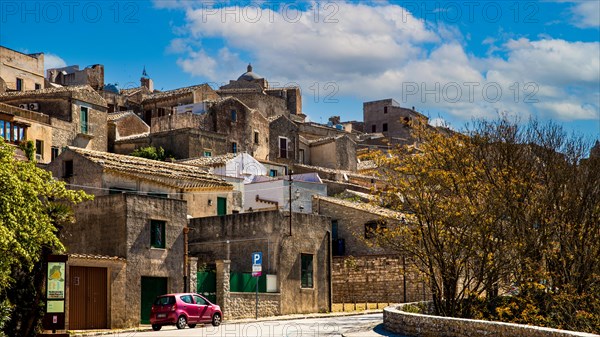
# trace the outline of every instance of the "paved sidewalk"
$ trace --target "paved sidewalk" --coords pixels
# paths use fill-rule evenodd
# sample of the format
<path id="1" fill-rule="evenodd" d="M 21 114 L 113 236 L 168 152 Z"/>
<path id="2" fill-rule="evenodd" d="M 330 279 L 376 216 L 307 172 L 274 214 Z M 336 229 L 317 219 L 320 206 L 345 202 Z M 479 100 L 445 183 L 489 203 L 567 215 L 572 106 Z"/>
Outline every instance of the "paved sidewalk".
<path id="1" fill-rule="evenodd" d="M 357 312 L 343 312 L 325 313 L 303 314 L 284 315 L 280 316 L 263 317 L 259 317 L 258 320 L 251 318 L 228 320 L 224 320 L 222 324 L 233 324 L 253 322 L 272 321 L 279 321 L 303 319 L 322 318 L 328 318 L 348 316 L 363 315 L 377 313 L 381 313 L 384 309 L 378 309 L 376 310 L 369 310 Z M 77 331 L 70 330 L 69 332 L 73 337 L 88 336 L 98 336 L 119 333 L 146 331 L 150 331 L 152 330 L 150 325 L 140 325 L 139 327 L 128 329 L 108 329 L 89 331 L 91 330 L 75 330 Z M 365 336 L 363 335 L 348 335 L 351 336 Z M 371 335 L 374 336 L 387 336 L 385 335 Z"/>

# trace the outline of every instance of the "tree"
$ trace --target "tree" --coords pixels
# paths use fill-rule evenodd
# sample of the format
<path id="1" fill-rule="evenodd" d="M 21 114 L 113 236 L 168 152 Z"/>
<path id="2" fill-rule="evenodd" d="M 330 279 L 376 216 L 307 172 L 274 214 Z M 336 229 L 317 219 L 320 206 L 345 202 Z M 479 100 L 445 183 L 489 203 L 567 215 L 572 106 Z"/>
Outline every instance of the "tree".
<path id="1" fill-rule="evenodd" d="M 487 315 L 494 316 L 502 306 L 501 288 L 514 284 L 519 288 L 521 299 L 535 307 L 536 317 L 547 317 L 536 323 L 591 331 L 600 327 L 600 315 L 590 314 L 590 306 L 598 309 L 599 296 L 600 267 L 597 262 L 600 257 L 600 167 L 598 158 L 585 158 L 591 144 L 573 135 L 568 135 L 556 124 L 541 125 L 535 121 L 524 124 L 504 119 L 493 121 L 477 121 L 463 132 L 446 136 L 424 126 L 415 127 L 420 144 L 416 153 L 412 147 L 395 148 L 389 156 L 380 155 L 377 160 L 382 172 L 382 179 L 388 181 L 387 188 L 379 191 L 380 201 L 397 210 L 410 214 L 408 225 L 393 227 L 379 233 L 377 242 L 394 248 L 417 262 L 417 266 L 428 279 L 436 314 L 472 317 L 481 298 L 485 298 Z M 568 298 L 577 299 L 577 305 L 564 306 Z"/>
<path id="2" fill-rule="evenodd" d="M 33 161 L 17 161 L 14 156 L 14 147 L 0 140 L 0 269 L 7 272 L 0 273 L 0 296 L 1 310 L 12 308 L 13 315 L 2 329 L 9 335 L 30 336 L 34 334 L 39 322 L 39 306 L 43 299 L 42 291 L 44 278 L 38 274 L 43 264 L 43 254 L 63 252 L 64 248 L 57 235 L 61 227 L 72 221 L 72 214 L 69 206 L 91 198 L 83 192 L 66 189 L 65 184 L 53 179 L 50 173 L 37 167 Z M 23 287 L 28 287 L 33 293 L 22 294 Z M 26 307 L 28 302 L 33 301 L 32 308 Z M 23 312 L 31 314 L 25 317 Z"/>

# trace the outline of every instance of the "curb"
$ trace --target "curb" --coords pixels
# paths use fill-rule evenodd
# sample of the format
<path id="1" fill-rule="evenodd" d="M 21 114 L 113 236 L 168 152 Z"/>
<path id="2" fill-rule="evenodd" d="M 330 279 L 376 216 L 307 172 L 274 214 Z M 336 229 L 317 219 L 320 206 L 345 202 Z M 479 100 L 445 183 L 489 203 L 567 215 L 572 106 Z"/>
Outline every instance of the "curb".
<path id="1" fill-rule="evenodd" d="M 223 325 L 232 324 L 238 324 L 255 322 L 274 321 L 281 321 L 305 319 L 326 318 L 330 318 L 350 316 L 356 316 L 369 314 L 382 313 L 384 309 L 373 309 L 357 312 L 342 312 L 328 313 L 299 315 L 285 315 L 281 316 L 259 317 L 259 319 L 248 318 L 228 320 L 223 321 Z M 97 336 L 119 333 L 138 332 L 143 332 L 152 331 L 152 328 L 148 325 L 144 325 L 139 327 L 127 329 L 121 329 L 85 332 L 81 331 L 74 332 L 69 335 L 72 337 Z"/>

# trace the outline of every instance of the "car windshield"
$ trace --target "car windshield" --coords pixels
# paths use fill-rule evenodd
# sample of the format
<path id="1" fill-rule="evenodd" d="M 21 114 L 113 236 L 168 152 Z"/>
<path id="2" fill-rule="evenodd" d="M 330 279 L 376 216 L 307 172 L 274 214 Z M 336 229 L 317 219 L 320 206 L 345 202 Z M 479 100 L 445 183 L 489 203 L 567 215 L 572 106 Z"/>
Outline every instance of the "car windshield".
<path id="1" fill-rule="evenodd" d="M 154 305 L 171 305 L 175 304 L 175 297 L 173 296 L 161 296 L 163 297 L 159 297 L 155 300 Z"/>

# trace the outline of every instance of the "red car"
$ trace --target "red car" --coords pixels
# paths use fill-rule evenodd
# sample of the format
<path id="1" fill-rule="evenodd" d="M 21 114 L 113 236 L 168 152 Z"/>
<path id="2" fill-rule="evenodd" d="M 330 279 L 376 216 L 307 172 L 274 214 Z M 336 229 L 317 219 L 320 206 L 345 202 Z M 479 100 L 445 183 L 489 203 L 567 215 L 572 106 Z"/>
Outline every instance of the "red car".
<path id="1" fill-rule="evenodd" d="M 221 324 L 222 314 L 220 307 L 212 303 L 202 296 L 194 293 L 177 293 L 175 294 L 169 294 L 158 296 L 152 306 L 150 320 L 153 330 L 158 331 L 165 325 L 175 325 L 179 329 L 183 329 L 187 324 L 190 328 L 194 328 L 198 323 L 206 323 L 210 322 L 213 326 L 217 326 Z"/>

